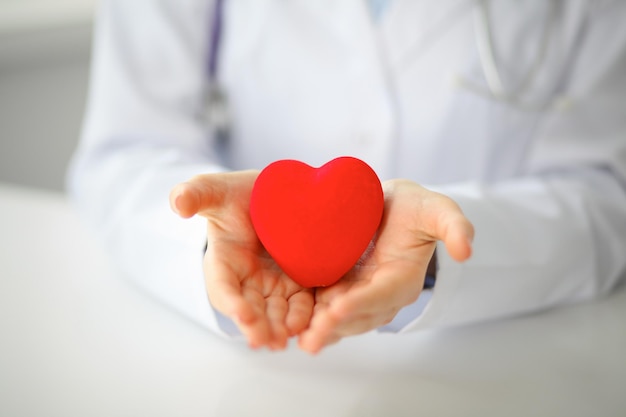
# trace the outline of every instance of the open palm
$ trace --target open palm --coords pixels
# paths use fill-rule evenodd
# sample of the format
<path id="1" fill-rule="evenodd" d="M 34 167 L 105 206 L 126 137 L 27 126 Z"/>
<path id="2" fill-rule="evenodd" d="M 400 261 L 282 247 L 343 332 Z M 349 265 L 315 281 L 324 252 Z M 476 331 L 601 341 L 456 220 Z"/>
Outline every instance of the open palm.
<path id="1" fill-rule="evenodd" d="M 250 220 L 249 213 L 250 194 L 258 171 L 244 171 L 229 173 L 200 175 L 174 188 L 170 196 L 172 208 L 184 218 L 199 214 L 207 219 L 207 249 L 204 259 L 206 286 L 210 301 L 217 310 L 234 320 L 252 347 L 268 346 L 273 349 L 285 348 L 288 337 L 301 333 L 308 325 L 313 312 L 314 295 L 312 290 L 304 288 L 286 276 L 265 250 L 257 237 Z"/>
<path id="2" fill-rule="evenodd" d="M 459 207 L 450 198 L 428 190 L 407 180 L 394 180 L 384 183 L 385 199 L 385 209 L 382 222 L 377 235 L 370 249 L 350 272 L 334 285 L 317 289 L 315 310 L 310 326 L 301 336 L 300 345 L 304 350 L 314 353 L 346 336 L 363 333 L 389 323 L 401 308 L 415 301 L 423 289 L 424 277 L 438 240 L 443 241 L 450 256 L 458 261 L 465 261 L 471 255 L 471 242 L 474 232 L 472 225 L 462 213 Z"/>

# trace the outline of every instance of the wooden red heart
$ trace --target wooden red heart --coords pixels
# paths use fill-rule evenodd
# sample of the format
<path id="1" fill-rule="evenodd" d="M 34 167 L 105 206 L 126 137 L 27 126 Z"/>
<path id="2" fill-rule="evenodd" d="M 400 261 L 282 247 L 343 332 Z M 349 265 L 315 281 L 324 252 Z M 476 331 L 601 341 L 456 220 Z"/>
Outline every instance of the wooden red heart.
<path id="1" fill-rule="evenodd" d="M 281 160 L 268 165 L 259 175 L 254 185 L 251 197 L 250 210 L 251 219 L 258 238 L 275 261 L 289 277 L 304 287 L 328 286 L 336 282 L 352 268 L 367 248 L 381 221 L 384 204 L 382 187 L 377 175 L 364 161 L 351 157 L 339 157 L 318 168 L 293 160 Z"/>

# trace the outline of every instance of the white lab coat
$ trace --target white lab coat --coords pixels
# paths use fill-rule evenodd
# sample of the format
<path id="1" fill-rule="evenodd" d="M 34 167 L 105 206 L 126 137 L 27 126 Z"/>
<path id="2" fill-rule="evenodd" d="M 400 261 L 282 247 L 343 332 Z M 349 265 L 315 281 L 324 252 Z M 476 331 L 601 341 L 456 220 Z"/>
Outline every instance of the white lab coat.
<path id="1" fill-rule="evenodd" d="M 260 168 L 277 159 L 296 158 L 317 166 L 339 155 L 353 155 L 367 161 L 383 179 L 406 177 L 446 194 L 458 202 L 476 229 L 473 257 L 462 265 L 451 260 L 440 245 L 438 278 L 432 297 L 419 317 L 395 327 L 401 330 L 464 324 L 525 313 L 594 297 L 609 291 L 624 275 L 626 258 L 626 3 L 573 0 L 560 3 L 560 12 L 551 26 L 547 53 L 522 99 L 536 107 L 528 111 L 457 86 L 459 77 L 485 86 L 474 35 L 471 0 L 420 1 L 395 0 L 379 24 L 373 24 L 364 0 L 319 1 L 227 0 L 219 75 L 229 97 L 233 120 L 228 167 L 214 151 L 210 131 L 199 120 L 203 105 L 209 37 L 210 0 L 106 0 L 99 6 L 91 87 L 83 136 L 69 175 L 69 188 L 80 210 L 95 227 L 122 273 L 178 311 L 221 333 L 220 325 L 206 297 L 201 261 L 206 232 L 203 219 L 181 220 L 169 210 L 168 194 L 172 186 L 196 174 L 229 169 Z M 496 54 L 504 85 L 514 88 L 529 71 L 538 53 L 548 2 L 542 1 L 493 1 L 491 10 Z M 550 108 L 538 112 L 538 105 L 547 103 Z"/>

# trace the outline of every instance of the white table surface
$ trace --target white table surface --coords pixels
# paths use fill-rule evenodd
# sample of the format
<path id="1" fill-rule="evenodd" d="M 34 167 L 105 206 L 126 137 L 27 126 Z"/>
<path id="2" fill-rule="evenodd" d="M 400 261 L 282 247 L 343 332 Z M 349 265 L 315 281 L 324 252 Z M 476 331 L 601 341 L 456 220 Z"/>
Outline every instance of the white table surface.
<path id="1" fill-rule="evenodd" d="M 0 185 L 0 416 L 415 416 L 626 416 L 626 291 L 622 289 L 602 300 L 539 314 L 490 324 L 397 336 L 371 334 L 346 340 L 313 358 L 293 348 L 285 352 L 251 351 L 241 345 L 218 338 L 167 309 L 121 279 L 61 195 L 4 185 Z"/>

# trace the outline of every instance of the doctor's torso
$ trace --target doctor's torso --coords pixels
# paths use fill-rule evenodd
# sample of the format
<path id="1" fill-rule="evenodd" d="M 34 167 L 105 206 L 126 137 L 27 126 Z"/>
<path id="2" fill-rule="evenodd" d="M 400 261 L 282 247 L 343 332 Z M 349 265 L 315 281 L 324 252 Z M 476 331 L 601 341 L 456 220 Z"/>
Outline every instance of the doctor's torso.
<path id="1" fill-rule="evenodd" d="M 233 168 L 259 168 L 276 159 L 291 158 L 319 165 L 339 155 L 354 155 L 370 163 L 382 178 L 407 177 L 428 184 L 469 180 L 488 181 L 516 176 L 528 170 L 528 156 L 532 151 L 534 132 L 544 113 L 535 109 L 530 110 L 459 87 L 458 79 L 466 79 L 480 86 L 485 85 L 476 38 L 475 2 L 466 0 L 426 1 L 394 1 L 379 21 L 374 21 L 365 2 L 360 0 L 329 2 L 285 1 L 226 1 L 224 13 L 224 28 L 219 66 L 219 79 L 227 92 L 233 123 L 229 147 Z M 566 11 L 547 28 L 548 2 L 529 1 L 525 2 L 494 2 L 490 10 L 490 29 L 494 37 L 494 51 L 505 85 L 515 87 L 526 77 L 540 52 L 544 30 L 551 30 L 549 52 L 534 73 L 531 85 L 523 91 L 524 100 L 535 103 L 548 103 L 558 92 L 558 84 L 566 71 L 566 56 L 571 47 L 565 23 L 569 22 L 570 38 L 577 19 L 575 7 Z"/>

